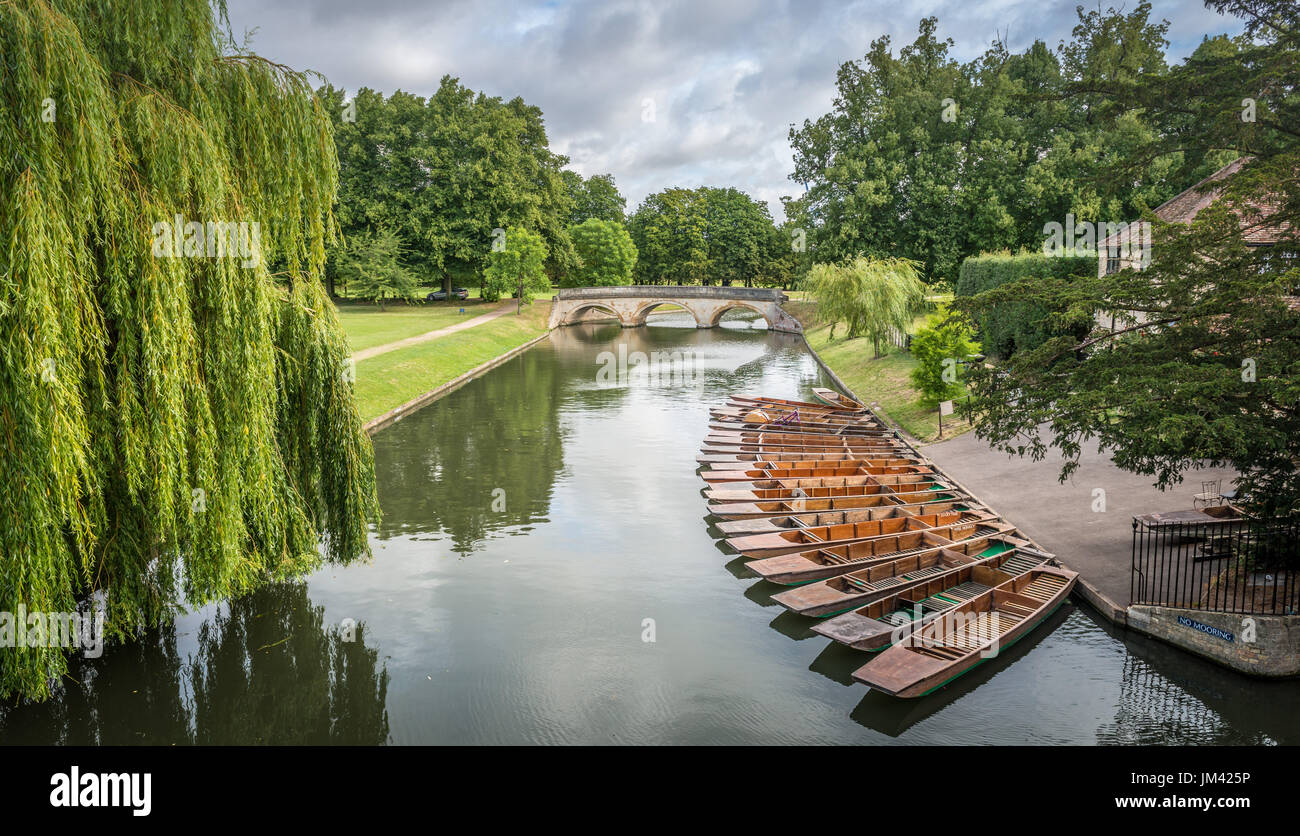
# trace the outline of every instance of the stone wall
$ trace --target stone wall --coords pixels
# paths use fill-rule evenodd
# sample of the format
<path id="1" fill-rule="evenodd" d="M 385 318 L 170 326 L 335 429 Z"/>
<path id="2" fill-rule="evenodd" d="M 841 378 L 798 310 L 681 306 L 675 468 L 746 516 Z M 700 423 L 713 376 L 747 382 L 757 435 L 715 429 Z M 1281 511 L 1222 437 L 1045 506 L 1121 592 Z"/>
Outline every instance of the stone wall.
<path id="1" fill-rule="evenodd" d="M 1218 613 L 1178 608 L 1134 605 L 1127 609 L 1127 623 L 1129 627 L 1246 674 L 1275 678 L 1300 676 L 1300 616 L 1273 616 Z"/>

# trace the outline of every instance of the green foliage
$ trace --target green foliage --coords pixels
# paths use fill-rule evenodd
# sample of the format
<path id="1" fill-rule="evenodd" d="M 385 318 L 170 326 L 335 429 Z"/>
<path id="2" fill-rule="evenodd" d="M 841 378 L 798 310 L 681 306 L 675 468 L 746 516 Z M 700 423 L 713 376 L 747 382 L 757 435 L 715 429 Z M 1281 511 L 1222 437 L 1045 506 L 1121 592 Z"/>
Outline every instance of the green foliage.
<path id="1" fill-rule="evenodd" d="M 981 349 L 974 340 L 970 327 L 961 317 L 938 315 L 929 316 L 927 324 L 914 335 L 909 348 L 917 363 L 910 376 L 913 383 L 920 392 L 923 400 L 930 405 L 957 397 L 964 392 L 963 382 L 965 365 Z"/>
<path id="2" fill-rule="evenodd" d="M 590 218 L 622 224 L 625 220 L 626 200 L 618 191 L 613 176 L 609 174 L 593 175 L 585 180 L 577 173 L 567 169 L 560 172 L 567 193 L 573 207 L 569 216 L 568 225 L 575 228 Z"/>
<path id="3" fill-rule="evenodd" d="M 575 249 L 581 260 L 581 267 L 571 272 L 561 281 L 560 286 L 569 287 L 586 287 L 624 285 L 629 285 L 637 259 L 637 250 L 623 223 L 590 218 L 568 231 Z"/>
<path id="4" fill-rule="evenodd" d="M 1099 269 L 1096 255 L 1075 255 L 1049 256 L 1041 252 L 1013 254 L 1003 252 L 974 256 L 963 260 L 955 289 L 956 296 L 969 297 L 1027 278 L 1048 278 L 1065 281 L 1075 276 L 1093 274 Z M 1045 310 L 1009 294 L 1000 305 L 983 307 L 977 319 L 980 338 L 986 350 L 1003 358 L 1011 356 L 1015 351 L 1035 348 L 1051 335 L 1046 326 Z"/>
<path id="5" fill-rule="evenodd" d="M 505 230 L 502 240 L 503 245 L 490 251 L 484 275 L 483 298 L 489 301 L 496 301 L 505 295 L 522 292 L 520 298 L 523 303 L 528 303 L 535 293 L 545 293 L 550 291 L 550 283 L 545 270 L 546 259 L 548 253 L 546 243 L 539 234 L 517 227 L 510 227 Z"/>
<path id="6" fill-rule="evenodd" d="M 950 57 L 952 40 L 939 40 L 935 18 L 922 19 L 916 40 L 895 52 L 888 36 L 875 40 L 865 58 L 840 67 L 837 100 L 831 112 L 790 130 L 796 167 L 792 178 L 808 191 L 787 208 L 787 216 L 810 219 L 809 244 L 820 262 L 837 262 L 859 255 L 896 255 L 917 260 L 930 280 L 956 280 L 962 259 L 981 252 L 1039 248 L 1047 220 L 1063 223 L 1068 212 L 1081 221 L 1126 222 L 1177 193 L 1223 163 L 1221 149 L 1165 149 L 1153 158 L 1132 153 L 1161 134 L 1149 112 L 1140 108 L 1117 109 L 1117 95 L 1138 79 L 1164 76 L 1167 23 L 1150 21 L 1151 5 L 1143 1 L 1130 11 L 1079 11 L 1072 37 L 1055 51 L 1038 41 L 1017 55 L 999 43 L 964 65 Z M 1087 95 L 1065 96 L 1070 84 L 1086 82 L 1091 86 Z M 1226 83 L 1222 89 L 1240 100 L 1251 87 Z M 1114 113 L 1114 120 L 1098 120 L 1101 112 Z"/>
<path id="7" fill-rule="evenodd" d="M 638 252 L 637 282 L 647 284 L 671 283 L 686 284 L 743 283 L 747 286 L 776 274 L 769 265 L 774 253 L 773 222 L 765 204 L 753 200 L 739 190 L 704 187 L 692 190 L 674 188 L 648 196 L 629 220 L 628 227 Z"/>
<path id="8" fill-rule="evenodd" d="M 400 264 L 400 243 L 393 232 L 385 230 L 378 233 L 363 232 L 350 239 L 339 258 L 339 275 L 347 281 L 349 288 L 356 297 L 374 301 L 383 309 L 385 300 L 392 298 L 410 300 L 418 298 L 418 288 L 409 271 Z"/>
<path id="9" fill-rule="evenodd" d="M 346 373 L 347 345 L 321 281 L 326 247 L 334 235 L 335 151 L 327 117 L 301 74 L 222 44 L 220 12 L 203 3 L 175 4 L 164 13 L 151 4 L 18 0 L 0 8 L 0 418 L 0 611 L 70 612 L 97 593 L 106 605 L 108 635 L 125 639 L 177 612 L 317 567 L 323 557 L 344 561 L 367 555 L 367 523 L 377 515 L 371 445 L 360 424 Z M 63 649 L 27 647 L 0 652 L 0 693 L 45 698 L 67 668 Z M 247 223 L 247 257 L 188 257 L 167 245 L 177 215 L 184 224 Z M 53 121 L 41 119 L 47 97 L 57 105 Z"/>
<path id="10" fill-rule="evenodd" d="M 881 356 L 890 334 L 904 332 L 923 300 L 925 287 L 918 274 L 916 264 L 906 259 L 871 259 L 860 257 L 844 265 L 819 264 L 814 266 L 808 275 L 808 289 L 817 301 L 819 317 L 830 324 L 832 338 L 836 322 L 846 322 L 850 338 L 865 335 L 872 340 L 875 356 Z"/>
<path id="11" fill-rule="evenodd" d="M 369 229 L 392 229 L 398 237 L 405 265 L 421 275 L 434 275 L 447 290 L 456 282 L 470 283 L 485 268 L 495 229 L 516 225 L 538 231 L 548 246 L 548 272 L 559 277 L 578 265 L 567 231 L 574 204 L 563 175 L 567 158 L 550 151 L 541 112 L 518 98 L 508 101 L 475 93 L 447 75 L 429 99 L 398 91 L 387 96 L 364 87 L 345 105 L 345 92 L 325 84 L 318 92 L 332 117 L 340 167 L 339 222 L 347 238 Z"/>
<path id="12" fill-rule="evenodd" d="M 1189 224 L 1154 223 L 1150 267 L 1098 276 L 1095 270 L 1067 282 L 1052 276 L 1032 276 L 953 303 L 978 318 L 1011 300 L 1039 306 L 1051 337 L 1032 350 L 1019 350 L 997 370 L 973 370 L 970 380 L 981 418 L 976 431 L 1002 450 L 1040 458 L 1055 446 L 1063 456 L 1062 479 L 1076 470 L 1084 440 L 1093 439 L 1124 469 L 1151 476 L 1160 487 L 1179 483 L 1185 470 L 1205 465 L 1234 467 L 1255 511 L 1268 515 L 1300 512 L 1300 322 L 1295 295 L 1300 283 L 1300 143 L 1300 17 L 1294 3 L 1280 0 L 1212 0 L 1208 5 L 1246 18 L 1247 38 L 1206 40 L 1185 63 L 1163 74 L 1132 74 L 1119 81 L 1082 77 L 1065 91 L 1070 99 L 1114 102 L 1092 111 L 1096 130 L 1109 131 L 1135 111 L 1157 130 L 1150 139 L 1131 145 L 1114 167 L 1114 176 L 1132 181 L 1149 159 L 1185 154 L 1181 172 L 1195 172 L 1189 161 L 1234 148 L 1244 159 L 1241 168 L 1216 184 L 1223 192 Z M 1275 239 L 1269 246 L 1248 246 L 1245 228 Z M 1255 120 L 1244 119 L 1243 90 L 1255 101 Z"/>

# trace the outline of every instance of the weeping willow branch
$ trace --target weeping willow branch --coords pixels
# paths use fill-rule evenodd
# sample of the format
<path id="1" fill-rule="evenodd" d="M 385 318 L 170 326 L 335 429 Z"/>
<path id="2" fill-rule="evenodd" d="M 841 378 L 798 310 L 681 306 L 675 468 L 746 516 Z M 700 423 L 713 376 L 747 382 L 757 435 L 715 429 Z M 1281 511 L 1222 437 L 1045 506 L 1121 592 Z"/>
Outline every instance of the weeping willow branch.
<path id="1" fill-rule="evenodd" d="M 346 369 L 347 342 L 321 284 L 327 244 L 335 239 L 336 155 L 328 119 L 303 75 L 256 56 L 222 54 L 224 5 L 166 0 L 126 4 L 94 0 L 0 0 L 0 554 L 0 612 L 69 612 L 95 595 L 106 609 L 108 635 L 125 639 L 190 607 L 243 592 L 269 580 L 299 575 L 327 560 L 344 562 L 368 556 L 367 526 L 377 515 L 371 446 L 361 427 Z M 66 669 L 65 647 L 0 647 L 0 694 L 46 698 Z"/>

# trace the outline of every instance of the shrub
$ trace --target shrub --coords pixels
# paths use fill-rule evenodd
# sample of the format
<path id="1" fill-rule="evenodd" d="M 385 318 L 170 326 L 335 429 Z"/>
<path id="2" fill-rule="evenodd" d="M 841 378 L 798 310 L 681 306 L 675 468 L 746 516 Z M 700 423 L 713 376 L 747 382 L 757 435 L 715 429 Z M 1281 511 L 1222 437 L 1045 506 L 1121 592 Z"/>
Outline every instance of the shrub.
<path id="1" fill-rule="evenodd" d="M 957 297 L 975 296 L 980 293 L 1020 279 L 1038 277 L 1066 278 L 1096 272 L 1098 259 L 1090 255 L 1069 255 L 1056 257 L 1030 252 L 1013 255 L 1003 252 L 969 257 L 962 262 L 955 290 Z M 1042 326 L 1046 313 L 1040 306 L 1026 303 L 1009 302 L 979 314 L 976 323 L 981 341 L 986 351 L 1004 358 L 1010 357 L 1015 351 L 1036 347 L 1052 335 Z"/>

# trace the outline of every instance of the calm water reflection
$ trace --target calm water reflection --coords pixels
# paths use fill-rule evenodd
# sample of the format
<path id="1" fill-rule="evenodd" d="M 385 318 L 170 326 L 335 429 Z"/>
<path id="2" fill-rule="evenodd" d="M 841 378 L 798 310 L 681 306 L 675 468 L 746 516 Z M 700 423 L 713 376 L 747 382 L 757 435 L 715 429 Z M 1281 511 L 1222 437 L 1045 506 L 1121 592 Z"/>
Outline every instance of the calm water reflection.
<path id="1" fill-rule="evenodd" d="M 46 704 L 0 707 L 0 741 L 8 743 L 1092 743 L 1300 743 L 1300 684 L 1255 683 L 1148 640 L 1115 634 L 1088 611 L 1068 605 L 1011 650 L 931 697 L 901 702 L 852 684 L 848 674 L 867 658 L 811 634 L 810 621 L 787 613 L 768 598 L 777 587 L 756 580 L 712 538 L 694 459 L 707 425 L 707 406 L 738 390 L 801 398 L 825 380 L 799 339 L 749 328 L 744 321 L 700 332 L 680 314 L 656 317 L 647 329 L 589 325 L 561 330 L 542 344 L 375 437 L 383 521 L 374 534 L 375 559 L 369 565 L 330 570 L 187 616 L 138 644 L 110 648 L 100 660 L 76 662 L 63 696 Z M 635 369 L 617 386 L 604 385 L 598 372 L 621 343 L 631 352 L 690 352 L 692 380 L 664 387 Z M 656 642 L 641 640 L 651 618 Z"/>

